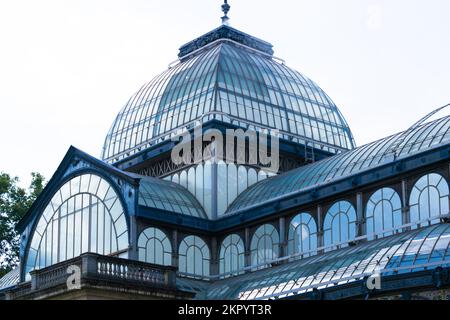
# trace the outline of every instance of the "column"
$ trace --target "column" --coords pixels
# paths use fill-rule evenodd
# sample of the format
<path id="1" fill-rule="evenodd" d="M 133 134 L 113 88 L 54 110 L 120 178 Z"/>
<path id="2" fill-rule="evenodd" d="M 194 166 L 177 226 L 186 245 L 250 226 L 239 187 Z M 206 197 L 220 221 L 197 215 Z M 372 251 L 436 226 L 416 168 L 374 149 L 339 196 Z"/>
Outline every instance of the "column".
<path id="1" fill-rule="evenodd" d="M 366 226 L 364 214 L 363 209 L 363 200 L 362 193 L 358 192 L 356 196 L 356 204 L 357 224 L 357 237 L 362 236 L 367 233 L 366 232 Z"/>
<path id="2" fill-rule="evenodd" d="M 279 220 L 279 234 L 280 238 L 279 251 L 279 257 L 285 257 L 287 254 L 287 239 L 286 234 L 285 217 L 280 217 Z"/>
<path id="3" fill-rule="evenodd" d="M 211 259 L 210 264 L 211 264 L 210 268 L 210 272 L 211 276 L 219 275 L 219 250 L 216 237 L 213 237 L 211 240 Z"/>
<path id="4" fill-rule="evenodd" d="M 179 262 L 178 261 L 178 232 L 177 230 L 173 230 L 172 233 L 172 266 L 177 267 L 178 267 Z"/>
<path id="5" fill-rule="evenodd" d="M 212 160 L 211 169 L 211 180 L 212 178 L 211 185 L 211 219 L 215 221 L 218 217 L 218 204 L 217 206 L 218 198 L 217 200 L 218 194 L 218 160 L 216 157 L 216 143 L 214 139 L 211 144 L 211 151 L 212 155 L 211 162 Z"/>
<path id="6" fill-rule="evenodd" d="M 131 260 L 138 260 L 138 240 L 137 225 L 136 216 L 132 215 L 130 217 L 130 242 L 129 247 L 128 258 Z"/>
<path id="7" fill-rule="evenodd" d="M 323 206 L 319 205 L 317 207 L 317 245 L 319 248 L 324 246 L 324 241 L 323 222 L 322 211 L 322 207 Z"/>
<path id="8" fill-rule="evenodd" d="M 408 186 L 407 179 L 402 179 L 401 186 L 401 191 L 402 207 L 401 212 L 402 210 L 402 224 L 407 224 L 411 223 L 410 216 L 410 211 L 407 193 Z M 403 232 L 404 231 L 407 231 L 411 229 L 409 226 L 408 228 L 404 228 Z"/>
<path id="9" fill-rule="evenodd" d="M 251 242 L 250 236 L 250 232 L 249 228 L 245 228 L 245 238 L 244 242 L 245 250 L 245 267 L 247 267 L 251 266 L 251 256 L 250 247 L 251 245 L 250 240 Z M 249 270 L 245 271 L 248 272 L 248 271 Z"/>

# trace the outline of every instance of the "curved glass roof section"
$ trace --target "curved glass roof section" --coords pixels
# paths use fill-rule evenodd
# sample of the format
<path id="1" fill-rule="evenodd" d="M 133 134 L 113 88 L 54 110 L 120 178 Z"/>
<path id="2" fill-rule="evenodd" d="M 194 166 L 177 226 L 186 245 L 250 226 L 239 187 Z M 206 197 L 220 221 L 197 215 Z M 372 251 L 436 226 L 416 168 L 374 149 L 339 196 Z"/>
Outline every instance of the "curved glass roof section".
<path id="1" fill-rule="evenodd" d="M 187 215 L 190 216 L 207 219 L 207 216 L 203 208 L 196 198 L 186 189 L 176 183 L 149 177 L 142 177 L 140 182 L 139 191 L 138 204 L 150 208 L 162 210 L 169 212 Z"/>
<path id="2" fill-rule="evenodd" d="M 355 146 L 352 134 L 344 118 L 334 103 L 318 85 L 298 72 L 277 61 L 271 55 L 224 37 L 209 43 L 191 53 L 177 64 L 161 74 L 145 85 L 131 98 L 116 118 L 105 140 L 102 158 L 110 162 L 118 161 L 178 134 L 185 128 L 189 129 L 213 119 L 237 125 L 245 129 L 250 128 L 257 130 L 278 130 L 281 138 L 304 144 L 304 142 L 332 153 L 350 149 Z M 247 36 L 242 34 L 243 39 Z"/>
<path id="3" fill-rule="evenodd" d="M 366 145 L 328 158 L 320 161 L 259 182 L 241 194 L 230 206 L 227 211 L 228 215 L 253 206 L 260 205 L 291 194 L 311 189 L 326 183 L 394 161 L 394 150 L 397 159 L 406 157 L 440 145 L 448 144 L 450 140 L 450 116 L 445 117 L 422 125 L 413 130 L 409 130 Z"/>
<path id="4" fill-rule="evenodd" d="M 0 290 L 1 290 L 12 287 L 13 286 L 19 283 L 20 277 L 20 269 L 21 268 L 17 267 L 11 271 L 1 278 L 0 279 Z"/>
<path id="5" fill-rule="evenodd" d="M 374 241 L 366 242 L 357 246 L 347 248 L 312 257 L 294 261 L 281 266 L 271 268 L 215 282 L 203 292 L 207 299 L 238 299 L 245 300 L 258 299 L 281 298 L 310 291 L 314 288 L 320 289 L 348 283 L 359 280 L 376 272 L 384 276 L 407 273 L 436 268 L 438 266 L 446 267 L 450 266 L 450 224 L 441 224 L 400 234 Z M 181 282 L 185 289 L 196 287 L 195 283 Z"/>

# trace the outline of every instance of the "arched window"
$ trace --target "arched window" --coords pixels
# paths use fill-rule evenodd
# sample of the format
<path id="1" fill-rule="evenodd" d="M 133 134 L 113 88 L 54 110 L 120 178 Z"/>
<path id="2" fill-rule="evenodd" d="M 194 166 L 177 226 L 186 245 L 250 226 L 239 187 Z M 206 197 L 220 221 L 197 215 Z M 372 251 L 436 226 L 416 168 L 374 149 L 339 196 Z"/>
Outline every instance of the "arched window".
<path id="1" fill-rule="evenodd" d="M 237 271 L 241 270 L 245 267 L 244 254 L 244 244 L 240 236 L 236 234 L 233 234 L 226 237 L 223 241 L 221 245 L 219 263 L 219 268 L 220 274 L 233 273 Z M 242 271 L 238 272 L 242 274 Z"/>
<path id="2" fill-rule="evenodd" d="M 411 223 L 416 222 L 421 220 L 435 217 L 449 213 L 449 187 L 445 178 L 438 174 L 432 173 L 422 177 L 417 181 L 412 190 L 410 196 L 410 213 Z M 425 222 L 420 224 L 421 227 L 431 224 L 439 223 L 439 219 L 435 219 L 430 222 Z M 417 228 L 417 226 L 413 226 L 413 228 Z"/>
<path id="3" fill-rule="evenodd" d="M 253 266 L 258 266 L 258 269 L 266 267 L 263 264 L 279 257 L 279 235 L 277 231 L 273 225 L 269 224 L 265 224 L 257 229 L 251 240 L 251 261 Z"/>
<path id="4" fill-rule="evenodd" d="M 155 228 L 146 228 L 140 235 L 138 239 L 138 257 L 140 261 L 161 265 L 171 265 L 172 261 L 172 247 L 170 241 L 167 237 L 166 234 L 159 229 Z"/>
<path id="5" fill-rule="evenodd" d="M 317 248 L 317 226 L 315 221 L 313 217 L 308 213 L 301 213 L 294 217 L 291 221 L 289 225 L 288 236 L 288 254 L 293 255 L 301 253 L 307 253 L 302 257 L 307 257 L 316 253 L 315 251 Z"/>
<path id="6" fill-rule="evenodd" d="M 184 238 L 179 247 L 179 271 L 186 274 L 200 276 L 202 277 L 210 275 L 210 254 L 209 249 L 205 242 L 199 237 L 195 236 L 188 236 Z"/>
<path id="7" fill-rule="evenodd" d="M 386 232 L 382 234 L 380 233 L 384 230 L 392 229 L 402 225 L 401 201 L 397 192 L 391 188 L 382 188 L 372 194 L 366 205 L 366 233 L 368 237 L 368 240 L 373 240 L 375 234 L 379 237 L 385 237 L 393 234 L 393 232 Z"/>
<path id="8" fill-rule="evenodd" d="M 31 239 L 26 262 L 26 274 L 35 269 L 39 269 L 76 257 L 85 252 L 92 252 L 104 255 L 116 255 L 127 258 L 128 240 L 128 229 L 124 211 L 120 200 L 113 187 L 105 180 L 95 174 L 85 174 L 73 178 L 62 186 L 55 194 L 40 217 Z"/>
<path id="9" fill-rule="evenodd" d="M 341 201 L 334 204 L 328 211 L 325 217 L 324 222 L 324 243 L 325 247 L 327 247 L 341 243 L 353 240 L 356 236 L 356 213 L 354 208 L 349 202 L 345 201 Z"/>

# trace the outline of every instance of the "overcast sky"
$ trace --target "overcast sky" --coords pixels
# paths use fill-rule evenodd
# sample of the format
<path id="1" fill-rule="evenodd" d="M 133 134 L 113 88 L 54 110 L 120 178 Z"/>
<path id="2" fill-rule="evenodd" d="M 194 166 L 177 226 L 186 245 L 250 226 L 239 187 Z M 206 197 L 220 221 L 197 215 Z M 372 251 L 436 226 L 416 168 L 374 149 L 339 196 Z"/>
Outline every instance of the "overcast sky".
<path id="1" fill-rule="evenodd" d="M 13 0 L 0 0 L 0 170 L 19 176 L 27 184 L 29 172 L 38 171 L 50 179 L 71 144 L 99 158 L 105 136 L 118 112 L 130 96 L 142 85 L 164 70 L 176 57 L 179 46 L 220 25 L 220 0 Z M 433 109 L 450 102 L 450 1 L 445 0 L 231 0 L 231 26 L 268 41 L 274 45 L 275 55 L 286 60 L 287 65 L 305 74 L 321 86 L 336 103 L 349 123 L 358 146 L 405 129 Z"/>

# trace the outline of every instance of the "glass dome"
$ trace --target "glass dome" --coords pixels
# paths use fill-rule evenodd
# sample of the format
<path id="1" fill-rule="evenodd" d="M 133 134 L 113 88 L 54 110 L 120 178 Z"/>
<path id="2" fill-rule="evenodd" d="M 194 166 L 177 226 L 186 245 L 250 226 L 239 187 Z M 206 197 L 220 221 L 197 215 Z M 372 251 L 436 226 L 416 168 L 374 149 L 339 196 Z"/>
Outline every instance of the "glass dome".
<path id="1" fill-rule="evenodd" d="M 178 134 L 185 128 L 192 128 L 213 119 L 254 130 L 274 129 L 278 130 L 281 138 L 303 144 L 307 143 L 312 146 L 334 153 L 354 148 L 354 142 L 351 131 L 342 115 L 334 103 L 318 85 L 298 72 L 290 68 L 272 56 L 271 45 L 227 26 L 223 26 L 180 48 L 180 62 L 164 72 L 145 85 L 131 98 L 116 118 L 106 138 L 101 158 L 110 162 L 118 161 Z"/>

